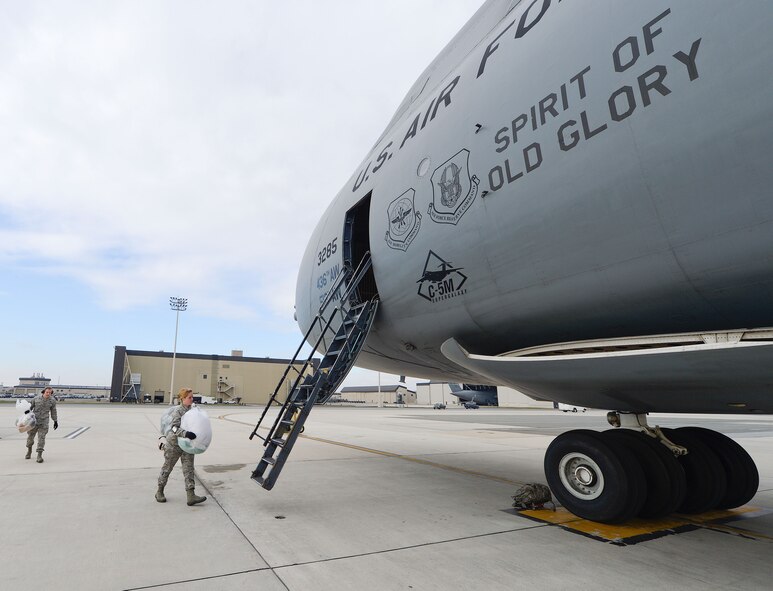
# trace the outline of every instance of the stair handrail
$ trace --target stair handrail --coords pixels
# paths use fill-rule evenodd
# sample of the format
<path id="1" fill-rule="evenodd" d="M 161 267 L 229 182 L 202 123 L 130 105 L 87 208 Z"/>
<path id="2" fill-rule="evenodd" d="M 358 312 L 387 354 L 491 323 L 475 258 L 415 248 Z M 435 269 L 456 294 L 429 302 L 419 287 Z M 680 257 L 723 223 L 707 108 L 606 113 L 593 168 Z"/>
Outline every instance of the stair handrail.
<path id="1" fill-rule="evenodd" d="M 328 350 L 322 363 L 332 362 L 329 366 L 318 367 L 314 375 L 308 381 L 309 393 L 303 401 L 299 400 L 299 390 L 295 389 L 292 394 L 293 405 L 289 406 L 286 402 L 265 444 L 267 448 L 252 475 L 252 479 L 269 491 L 274 485 L 295 442 L 302 432 L 304 424 L 312 408 L 323 396 L 319 395 L 324 389 L 326 394 L 344 380 L 357 358 L 356 351 L 360 351 L 374 321 L 379 302 L 379 295 L 374 295 L 371 299 L 355 309 L 350 307 L 345 320 L 336 331 L 336 343 L 340 337 L 344 336 L 344 347 Z M 278 456 L 273 455 L 278 451 Z M 351 324 L 346 321 L 351 320 Z"/>
<path id="2" fill-rule="evenodd" d="M 302 349 L 318 322 L 322 323 L 322 317 L 327 307 L 333 299 L 333 294 L 340 289 L 346 277 L 351 275 L 351 267 L 345 264 L 344 267 L 331 288 L 304 336 L 294 355 L 288 364 L 275 389 L 268 401 L 254 429 L 249 438 L 251 439 L 256 435 L 259 427 L 272 404 L 277 400 L 277 395 L 291 368 L 293 368 Z M 309 364 L 317 346 L 326 332 L 334 316 L 334 312 L 328 319 L 320 334 L 311 353 L 305 362 L 296 379 L 284 404 L 282 405 L 284 409 L 298 382 L 303 375 Z"/>
<path id="3" fill-rule="evenodd" d="M 312 347 L 312 351 L 304 363 L 293 382 L 290 392 L 285 400 L 282 404 L 276 420 L 269 432 L 269 436 L 274 430 L 280 419 L 282 413 L 288 405 L 293 394 L 298 386 L 298 382 L 305 377 L 304 373 L 311 363 L 314 352 L 328 329 L 335 314 L 331 314 L 321 332 L 316 342 Z M 250 439 L 257 435 L 257 431 L 265 416 L 271 404 L 277 400 L 277 395 L 289 371 L 289 367 L 293 365 L 297 357 L 298 351 L 295 356 L 286 369 L 275 390 L 265 407 L 254 430 L 251 434 Z M 306 342 L 310 328 L 303 342 L 299 348 L 299 351 Z"/>
<path id="4" fill-rule="evenodd" d="M 351 278 L 344 293 L 340 296 L 338 304 L 329 316 L 316 341 L 312 347 L 311 353 L 293 383 L 289 393 L 283 404 L 266 438 L 258 437 L 263 439 L 265 447 L 272 436 L 281 420 L 282 415 L 293 397 L 300 381 L 309 365 L 315 351 L 324 338 L 337 312 L 342 312 L 350 296 L 372 264 L 370 251 L 366 251 L 353 273 L 350 265 L 346 264 L 325 298 L 292 359 L 285 370 L 263 411 L 253 431 L 250 435 L 250 439 L 256 436 L 258 429 L 265 417 L 271 404 L 277 400 L 277 395 L 290 369 L 294 365 L 301 350 L 318 322 L 322 323 L 326 309 L 334 299 L 334 295 L 339 290 L 347 278 Z M 311 393 L 317 390 L 324 376 L 320 376 Z"/>
<path id="5" fill-rule="evenodd" d="M 364 326 L 356 326 L 346 337 L 341 347 L 340 352 L 332 366 L 330 366 L 329 371 L 325 377 L 326 381 L 337 380 L 336 374 L 340 369 L 342 363 L 348 363 L 348 359 L 358 344 L 358 340 L 368 333 L 371 325 L 375 317 L 375 309 L 378 305 L 379 297 L 376 295 L 364 305 L 370 305 L 371 309 L 369 312 L 368 320 Z M 344 351 L 346 351 L 346 359 L 342 360 Z M 346 378 L 344 377 L 339 382 Z"/>

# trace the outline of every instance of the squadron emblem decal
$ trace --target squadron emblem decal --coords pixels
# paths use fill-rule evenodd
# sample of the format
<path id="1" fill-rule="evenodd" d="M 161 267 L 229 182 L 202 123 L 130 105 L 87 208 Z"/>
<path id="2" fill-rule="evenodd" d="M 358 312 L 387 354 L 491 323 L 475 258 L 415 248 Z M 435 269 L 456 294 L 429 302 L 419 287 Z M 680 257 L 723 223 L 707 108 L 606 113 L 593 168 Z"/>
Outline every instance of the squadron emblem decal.
<path id="1" fill-rule="evenodd" d="M 421 226 L 421 214 L 416 211 L 414 204 L 415 193 L 414 189 L 410 189 L 390 202 L 387 211 L 389 228 L 385 236 L 385 240 L 390 248 L 406 251 L 416 236 Z"/>
<path id="2" fill-rule="evenodd" d="M 466 275 L 461 272 L 461 267 L 455 268 L 451 262 L 446 261 L 430 250 L 425 263 L 422 277 L 416 282 L 419 284 L 418 295 L 433 303 L 453 298 L 466 293 L 466 289 L 462 289 L 467 279 Z"/>
<path id="3" fill-rule="evenodd" d="M 470 151 L 462 148 L 458 153 L 435 169 L 431 178 L 433 193 L 433 202 L 429 205 L 428 213 L 434 222 L 456 225 L 475 199 L 478 191 L 479 179 L 475 176 L 470 177 L 468 163 Z"/>

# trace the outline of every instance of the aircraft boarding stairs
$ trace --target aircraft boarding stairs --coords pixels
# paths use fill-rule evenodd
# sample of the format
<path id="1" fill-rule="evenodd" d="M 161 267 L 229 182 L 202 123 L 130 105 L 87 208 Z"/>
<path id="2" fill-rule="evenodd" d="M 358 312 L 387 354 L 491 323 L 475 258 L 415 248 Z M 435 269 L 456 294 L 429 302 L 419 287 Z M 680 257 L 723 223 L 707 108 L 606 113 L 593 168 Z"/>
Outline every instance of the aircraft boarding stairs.
<path id="1" fill-rule="evenodd" d="M 358 286 L 371 265 L 369 252 L 360 263 L 356 271 L 352 272 L 351 267 L 345 266 L 327 296 L 294 356 L 284 373 L 250 436 L 262 439 L 265 451 L 250 477 L 267 490 L 272 489 L 314 404 L 322 404 L 330 398 L 353 366 L 369 332 L 378 306 L 378 295 L 364 302 L 360 300 Z M 272 405 L 282 405 L 280 410 L 266 437 L 258 435 L 258 430 Z M 312 347 L 312 351 L 299 371 L 296 364 L 301 350 L 316 328 L 320 334 Z M 327 351 L 314 373 L 308 374 L 306 370 L 313 366 L 312 357 L 320 347 Z M 277 399 L 281 392 L 287 389 L 291 369 L 297 372 L 288 397 L 283 403 Z M 325 315 L 330 303 L 338 302 L 329 314 Z"/>

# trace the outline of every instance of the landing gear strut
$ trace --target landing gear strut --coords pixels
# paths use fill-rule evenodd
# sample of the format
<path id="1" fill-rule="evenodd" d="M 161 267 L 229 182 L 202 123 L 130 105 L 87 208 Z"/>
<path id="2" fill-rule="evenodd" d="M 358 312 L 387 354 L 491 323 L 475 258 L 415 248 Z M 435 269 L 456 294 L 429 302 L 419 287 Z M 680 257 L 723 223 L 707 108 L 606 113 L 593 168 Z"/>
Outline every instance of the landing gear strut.
<path id="1" fill-rule="evenodd" d="M 633 517 L 660 518 L 673 512 L 698 513 L 713 509 L 727 509 L 746 504 L 756 493 L 759 483 L 758 471 L 751 457 L 741 446 L 721 433 L 697 427 L 663 429 L 648 427 L 645 414 L 610 413 L 607 420 L 617 428 L 602 432 L 583 430 L 569 431 L 556 438 L 547 449 L 544 464 L 547 481 L 554 495 L 567 510 L 583 518 L 604 523 L 620 523 Z"/>

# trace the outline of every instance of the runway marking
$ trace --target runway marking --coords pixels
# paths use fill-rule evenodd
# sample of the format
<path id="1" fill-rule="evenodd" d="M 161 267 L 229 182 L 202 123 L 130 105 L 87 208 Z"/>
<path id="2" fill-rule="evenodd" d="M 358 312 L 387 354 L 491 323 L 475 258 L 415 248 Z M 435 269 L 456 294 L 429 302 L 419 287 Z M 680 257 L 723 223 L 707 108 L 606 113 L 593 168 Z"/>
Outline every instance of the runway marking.
<path id="1" fill-rule="evenodd" d="M 91 428 L 87 426 L 88 427 L 82 427 L 72 432 L 64 437 L 64 438 L 69 439 L 73 439 L 79 436 L 85 432 L 87 430 Z"/>
<path id="2" fill-rule="evenodd" d="M 300 434 L 299 437 L 364 452 L 391 458 L 398 459 L 462 474 L 474 476 L 512 485 L 521 486 L 524 482 L 513 480 L 484 473 L 430 461 L 412 456 L 399 454 L 392 452 L 359 446 L 343 442 L 316 437 L 308 435 Z M 251 424 L 221 415 L 216 418 L 245 425 L 251 425 Z"/>
<path id="3" fill-rule="evenodd" d="M 689 515 L 676 514 L 667 518 L 650 520 L 634 519 L 622 524 L 610 525 L 593 522 L 575 516 L 561 506 L 555 511 L 546 509 L 538 510 L 521 510 L 512 512 L 538 522 L 550 524 L 595 540 L 620 546 L 628 546 L 666 536 L 704 529 L 730 534 L 758 541 L 773 542 L 770 536 L 739 527 L 727 525 L 728 522 L 734 522 L 770 514 L 773 510 L 757 507 L 745 506 L 737 509 L 712 511 L 697 515 Z"/>

